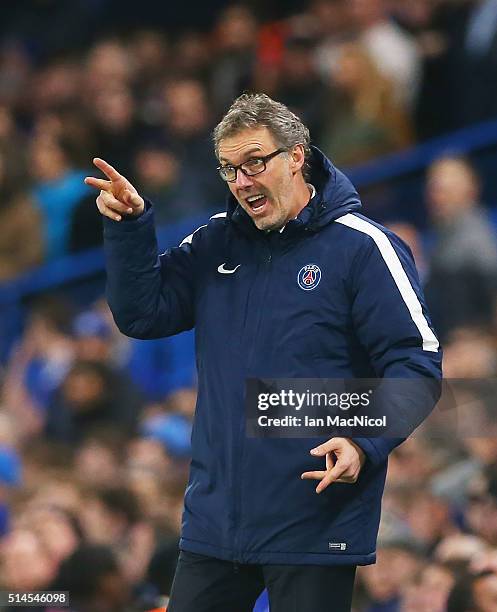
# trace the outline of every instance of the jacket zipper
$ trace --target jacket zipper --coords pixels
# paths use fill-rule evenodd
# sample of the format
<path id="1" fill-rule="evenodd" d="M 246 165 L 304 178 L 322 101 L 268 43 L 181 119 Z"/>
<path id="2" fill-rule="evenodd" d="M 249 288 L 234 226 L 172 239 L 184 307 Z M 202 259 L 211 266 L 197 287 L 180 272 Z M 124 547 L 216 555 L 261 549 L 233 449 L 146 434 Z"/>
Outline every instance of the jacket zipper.
<path id="1" fill-rule="evenodd" d="M 235 532 L 234 539 L 234 561 L 235 565 L 243 562 L 242 557 L 242 552 L 240 546 L 241 529 L 239 523 L 241 516 L 241 508 L 242 504 L 241 493 L 242 485 L 238 483 L 235 487 L 235 492 L 233 520 Z M 259 265 L 256 274 L 263 273 L 261 295 L 261 299 L 263 302 L 267 292 L 267 286 L 273 257 L 270 244 L 268 239 L 265 239 L 264 244 L 265 255 L 264 259 Z M 236 448 L 239 448 L 237 469 L 233 470 L 235 476 L 238 471 L 238 477 L 234 482 L 241 483 L 242 479 L 241 471 L 243 463 L 244 442 L 245 420 L 245 416 L 242 416 L 237 437 L 234 456 L 236 456 Z M 264 309 L 260 308 L 256 310 L 259 314 L 256 327 L 257 333 L 251 336 L 252 340 L 247 361 L 247 370 L 249 371 L 252 363 L 256 345 L 260 330 L 263 310 Z M 246 326 L 243 332 L 245 336 L 247 332 Z"/>

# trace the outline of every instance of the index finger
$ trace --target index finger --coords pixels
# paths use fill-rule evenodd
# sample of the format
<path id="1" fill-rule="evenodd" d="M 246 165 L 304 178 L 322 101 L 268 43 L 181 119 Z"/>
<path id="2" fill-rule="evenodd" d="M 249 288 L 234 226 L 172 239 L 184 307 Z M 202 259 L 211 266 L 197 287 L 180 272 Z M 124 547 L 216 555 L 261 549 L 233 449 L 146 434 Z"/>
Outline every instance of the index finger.
<path id="1" fill-rule="evenodd" d="M 104 160 L 100 158 L 94 158 L 93 161 L 94 165 L 98 168 L 112 181 L 118 180 L 122 178 L 122 175 L 112 166 Z"/>
<path id="2" fill-rule="evenodd" d="M 342 466 L 337 463 L 331 470 L 327 471 L 324 477 L 321 481 L 316 488 L 316 493 L 320 493 L 328 487 L 332 483 L 341 477 L 346 470 Z"/>
<path id="3" fill-rule="evenodd" d="M 340 439 L 336 438 L 332 438 L 309 451 L 313 456 L 322 456 L 339 449 L 341 445 Z"/>

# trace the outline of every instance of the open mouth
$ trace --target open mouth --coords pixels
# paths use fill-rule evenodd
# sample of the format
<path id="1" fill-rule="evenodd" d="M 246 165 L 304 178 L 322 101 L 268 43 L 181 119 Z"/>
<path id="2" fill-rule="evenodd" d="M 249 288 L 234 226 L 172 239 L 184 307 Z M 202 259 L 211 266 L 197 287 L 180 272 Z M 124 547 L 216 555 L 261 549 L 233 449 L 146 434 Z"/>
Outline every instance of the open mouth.
<path id="1" fill-rule="evenodd" d="M 267 197 L 263 194 L 256 194 L 245 199 L 248 205 L 253 213 L 257 214 L 263 211 L 266 206 L 267 202 Z"/>

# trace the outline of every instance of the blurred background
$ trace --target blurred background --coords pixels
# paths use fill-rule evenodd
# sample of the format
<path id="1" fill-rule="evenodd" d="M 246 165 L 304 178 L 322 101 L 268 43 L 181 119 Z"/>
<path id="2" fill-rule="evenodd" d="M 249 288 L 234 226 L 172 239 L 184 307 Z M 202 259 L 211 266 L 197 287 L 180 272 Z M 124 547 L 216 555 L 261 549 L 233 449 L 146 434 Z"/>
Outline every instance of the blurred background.
<path id="1" fill-rule="evenodd" d="M 263 91 L 292 107 L 310 128 L 314 143 L 353 179 L 362 196 L 365 214 L 397 231 L 413 251 L 436 327 L 445 346 L 445 375 L 454 378 L 493 378 L 497 361 L 497 0 L 255 0 L 239 3 L 216 0 L 183 3 L 117 0 L 19 0 L 1 5 L 0 44 L 0 589 L 70 589 L 74 612 L 135 612 L 165 605 L 175 567 L 184 488 L 188 472 L 190 430 L 196 398 L 193 334 L 156 341 L 129 340 L 118 333 L 106 306 L 101 222 L 92 193 L 82 182 L 97 155 L 112 163 L 155 203 L 160 247 L 172 246 L 224 206 L 226 188 L 216 174 L 210 132 L 235 96 L 246 90 Z M 413 437 L 391 455 L 376 565 L 359 570 L 354 612 L 495 612 L 497 608 L 497 421 L 482 414 L 475 436 Z M 268 610 L 264 595 L 255 609 Z"/>

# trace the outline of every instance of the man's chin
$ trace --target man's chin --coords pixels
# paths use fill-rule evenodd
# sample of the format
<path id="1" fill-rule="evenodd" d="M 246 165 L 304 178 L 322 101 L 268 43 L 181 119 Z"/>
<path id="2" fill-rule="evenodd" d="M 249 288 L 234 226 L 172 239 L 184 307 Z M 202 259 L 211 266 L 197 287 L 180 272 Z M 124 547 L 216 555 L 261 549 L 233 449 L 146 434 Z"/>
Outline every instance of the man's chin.
<path id="1" fill-rule="evenodd" d="M 253 219 L 254 223 L 259 230 L 264 231 L 273 231 L 281 228 L 281 224 L 278 224 L 268 219 L 269 220 L 261 219 Z"/>
<path id="2" fill-rule="evenodd" d="M 251 217 L 253 222 L 258 229 L 262 231 L 272 231 L 279 230 L 284 225 L 284 221 L 266 216 L 268 217 Z"/>
<path id="3" fill-rule="evenodd" d="M 285 224 L 286 220 L 285 218 L 281 219 L 281 215 L 277 216 L 279 211 L 269 208 L 261 213 L 256 214 L 245 206 L 242 205 L 242 207 L 257 228 L 262 231 L 272 231 L 279 230 Z"/>

